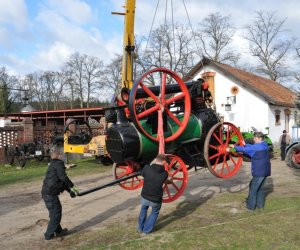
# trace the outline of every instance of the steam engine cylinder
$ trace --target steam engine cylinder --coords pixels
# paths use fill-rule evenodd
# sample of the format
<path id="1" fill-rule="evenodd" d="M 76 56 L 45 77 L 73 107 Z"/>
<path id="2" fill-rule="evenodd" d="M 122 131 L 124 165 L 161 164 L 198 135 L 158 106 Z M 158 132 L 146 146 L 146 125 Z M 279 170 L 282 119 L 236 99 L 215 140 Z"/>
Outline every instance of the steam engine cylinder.
<path id="1" fill-rule="evenodd" d="M 111 157 L 114 162 L 119 163 L 123 162 L 125 160 L 132 160 L 137 159 L 140 151 L 140 142 L 138 133 L 133 124 L 129 123 L 127 125 L 121 124 L 114 124 L 110 126 L 107 132 L 106 146 Z"/>
<path id="2" fill-rule="evenodd" d="M 133 123 L 128 123 L 124 124 L 114 124 L 107 129 L 106 147 L 113 161 L 117 163 L 121 163 L 128 160 L 150 162 L 158 152 L 158 144 L 139 132 L 135 127 Z M 198 141 L 202 144 L 210 128 L 219 121 L 217 116 L 214 111 L 210 109 L 207 109 L 200 112 L 194 113 L 191 114 L 187 127 L 181 135 L 174 141 L 165 144 L 165 152 L 172 154 L 183 145 L 194 144 Z M 178 126 L 172 119 L 168 119 L 166 129 L 163 134 L 167 137 L 174 133 L 172 132 L 177 130 Z M 150 134 L 152 134 L 151 124 L 149 124 L 145 119 L 142 123 L 144 129 Z M 183 120 L 183 115 L 180 114 L 176 117 L 180 120 Z"/>

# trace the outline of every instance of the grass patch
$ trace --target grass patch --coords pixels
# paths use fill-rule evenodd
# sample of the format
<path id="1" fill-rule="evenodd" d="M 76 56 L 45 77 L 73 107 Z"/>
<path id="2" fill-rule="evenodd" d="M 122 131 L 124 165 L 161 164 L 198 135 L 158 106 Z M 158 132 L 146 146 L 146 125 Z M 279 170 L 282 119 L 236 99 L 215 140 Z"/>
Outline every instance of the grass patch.
<path id="1" fill-rule="evenodd" d="M 4 187 L 11 184 L 15 184 L 25 182 L 27 183 L 33 181 L 42 180 L 46 172 L 48 163 L 44 161 L 31 160 L 26 163 L 25 167 L 18 169 L 15 165 L 0 164 L 0 188 Z M 111 166 L 105 166 L 100 163 L 94 159 L 90 158 L 84 158 L 86 159 L 72 160 L 72 164 L 73 163 L 77 164 L 77 166 L 73 168 L 67 169 L 67 172 L 70 177 L 75 176 L 94 173 L 99 173 L 109 171 L 111 171 Z"/>
<path id="2" fill-rule="evenodd" d="M 226 249 L 299 249 L 300 241 L 300 222 L 299 218 L 300 214 L 300 197 L 267 197 L 267 202 L 264 210 L 251 213 L 240 207 L 241 202 L 246 193 L 242 192 L 235 194 L 231 194 L 225 193 L 214 197 L 206 201 L 181 202 L 173 211 L 169 209 L 167 204 L 164 204 L 160 215 L 153 233 L 144 237 L 140 237 L 136 231 L 137 215 L 130 214 L 124 218 L 120 218 L 120 221 L 105 227 L 91 231 L 85 231 L 79 232 L 65 239 L 64 244 L 73 249 L 154 249 Z"/>

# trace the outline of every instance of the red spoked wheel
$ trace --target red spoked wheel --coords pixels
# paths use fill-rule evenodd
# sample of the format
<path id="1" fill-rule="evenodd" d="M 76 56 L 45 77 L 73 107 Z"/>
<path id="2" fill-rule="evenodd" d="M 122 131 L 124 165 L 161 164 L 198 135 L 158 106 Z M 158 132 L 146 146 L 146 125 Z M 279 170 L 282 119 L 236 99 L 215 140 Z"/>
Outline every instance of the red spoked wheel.
<path id="1" fill-rule="evenodd" d="M 179 198 L 183 193 L 187 185 L 188 181 L 188 172 L 185 164 L 181 158 L 175 155 L 166 155 L 169 161 L 169 164 L 165 163 L 165 168 L 168 172 L 168 178 L 163 187 L 164 194 L 163 197 L 163 203 L 166 203 L 171 202 Z"/>
<path id="2" fill-rule="evenodd" d="M 132 174 L 141 170 L 141 167 L 139 163 L 134 162 L 130 161 L 126 161 L 125 163 L 114 163 L 113 166 L 113 173 L 114 177 L 116 180 L 126 176 L 128 176 Z M 134 190 L 139 188 L 143 186 L 143 179 L 141 176 L 137 176 L 119 183 L 119 186 L 127 190 Z"/>
<path id="3" fill-rule="evenodd" d="M 220 178 L 229 178 L 236 174 L 240 168 L 242 164 L 243 160 L 243 156 L 237 153 L 229 152 L 226 150 L 229 146 L 229 144 L 239 145 L 243 146 L 243 138 L 240 132 L 236 126 L 227 122 L 215 124 L 209 131 L 206 138 L 204 145 L 204 157 L 206 161 L 207 166 L 211 173 Z"/>
<path id="4" fill-rule="evenodd" d="M 297 143 L 293 145 L 288 149 L 286 156 L 286 159 L 285 159 L 288 166 L 298 169 L 300 169 L 300 144 L 298 143 Z"/>
<path id="5" fill-rule="evenodd" d="M 147 72 L 136 82 L 130 92 L 129 103 L 130 116 L 133 122 L 139 131 L 146 136 L 151 139 L 158 142 L 159 138 L 158 134 L 151 134 L 144 129 L 141 123 L 141 121 L 152 115 L 156 115 L 160 111 L 174 121 L 178 127 L 178 129 L 164 139 L 165 142 L 169 142 L 174 140 L 180 136 L 187 126 L 191 111 L 191 102 L 189 92 L 183 80 L 173 71 L 163 68 L 157 68 Z M 184 111 L 180 112 L 184 115 L 182 121 L 173 113 L 170 107 L 174 103 L 179 101 L 184 102 Z M 136 103 L 138 102 L 137 98 L 144 98 L 151 101 L 153 105 L 141 111 Z M 179 91 L 174 94 L 168 94 L 166 90 L 170 85 L 179 86 Z"/>
<path id="6" fill-rule="evenodd" d="M 299 165 L 300 163 L 300 151 L 298 150 L 299 151 L 294 151 L 292 155 L 292 158 L 294 163 Z"/>

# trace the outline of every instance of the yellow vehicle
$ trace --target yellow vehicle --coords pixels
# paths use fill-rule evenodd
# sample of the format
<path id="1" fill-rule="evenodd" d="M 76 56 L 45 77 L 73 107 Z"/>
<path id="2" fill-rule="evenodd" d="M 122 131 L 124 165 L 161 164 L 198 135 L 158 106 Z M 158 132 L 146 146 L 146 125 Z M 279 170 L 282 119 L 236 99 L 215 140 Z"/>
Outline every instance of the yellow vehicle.
<path id="1" fill-rule="evenodd" d="M 109 165 L 113 163 L 106 149 L 105 140 L 105 135 L 101 135 L 93 136 L 91 128 L 87 121 L 83 121 L 75 120 L 71 120 L 69 123 L 68 121 L 64 130 L 64 154 L 82 154 L 85 156 L 94 156 L 101 162 L 105 165 Z M 123 46 L 122 78 L 121 88 L 131 89 L 133 84 L 133 72 L 134 50 L 135 47 L 134 42 L 134 24 L 135 4 L 135 0 L 126 0 L 125 10 L 124 13 L 116 12 L 112 12 L 112 14 L 119 15 L 124 15 L 125 18 Z M 123 102 L 120 97 L 117 97 L 116 103 Z"/>
<path id="2" fill-rule="evenodd" d="M 105 143 L 105 135 L 93 136 L 92 130 L 88 122 L 72 119 L 70 119 L 67 123 L 64 129 L 64 152 L 68 157 L 68 154 L 81 154 L 87 157 L 94 157 L 98 160 L 105 165 L 110 165 L 113 163 L 108 154 Z"/>

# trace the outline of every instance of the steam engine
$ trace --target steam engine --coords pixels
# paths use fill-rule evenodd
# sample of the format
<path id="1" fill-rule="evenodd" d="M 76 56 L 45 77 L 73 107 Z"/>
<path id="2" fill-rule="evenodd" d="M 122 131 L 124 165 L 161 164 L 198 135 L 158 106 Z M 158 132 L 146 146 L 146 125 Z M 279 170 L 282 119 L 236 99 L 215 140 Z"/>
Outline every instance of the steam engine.
<path id="1" fill-rule="evenodd" d="M 195 81 L 185 83 L 188 89 L 191 100 L 191 114 L 186 128 L 178 138 L 165 144 L 165 153 L 178 155 L 182 159 L 189 169 L 195 166 L 205 166 L 203 152 L 204 142 L 208 132 L 212 127 L 220 121 L 216 113 L 208 104 L 212 102 L 211 98 L 211 94 L 208 89 L 208 85 L 202 78 Z M 133 161 L 145 164 L 151 161 L 158 154 L 158 143 L 150 138 L 141 131 L 132 116 L 134 110 L 128 110 L 127 105 L 106 111 L 106 120 L 113 124 L 107 129 L 106 147 L 112 159 L 115 163 L 120 163 L 128 161 Z M 136 112 L 139 113 L 151 108 L 154 104 L 151 101 L 143 99 L 147 96 L 142 89 L 138 89 L 136 93 L 136 100 L 129 99 L 129 108 L 135 106 Z M 151 135 L 155 136 L 157 132 L 158 121 L 157 114 L 153 113 L 139 121 L 144 131 Z M 163 113 L 163 125 L 164 135 L 170 136 L 178 129 L 178 125 L 170 117 Z M 178 119 L 182 121 L 184 114 L 184 101 L 180 100 L 169 107 Z M 167 85 L 165 91 L 167 95 L 176 95 L 179 89 L 177 85 Z M 159 87 L 155 86 L 149 88 L 154 94 L 159 95 Z M 131 95 L 130 91 L 126 90 L 127 94 Z M 134 101 L 135 105 L 130 105 Z"/>

